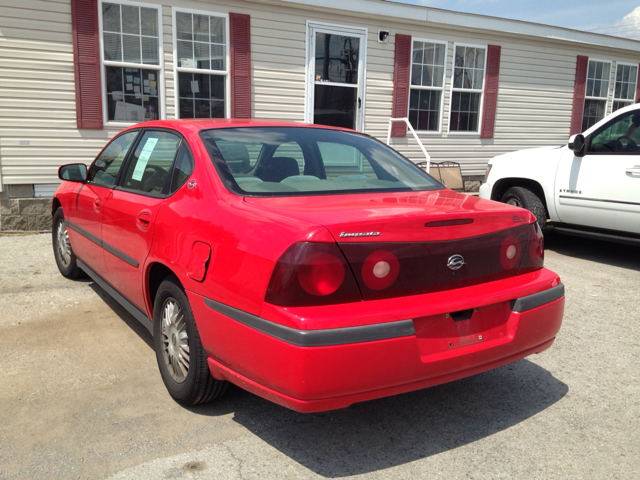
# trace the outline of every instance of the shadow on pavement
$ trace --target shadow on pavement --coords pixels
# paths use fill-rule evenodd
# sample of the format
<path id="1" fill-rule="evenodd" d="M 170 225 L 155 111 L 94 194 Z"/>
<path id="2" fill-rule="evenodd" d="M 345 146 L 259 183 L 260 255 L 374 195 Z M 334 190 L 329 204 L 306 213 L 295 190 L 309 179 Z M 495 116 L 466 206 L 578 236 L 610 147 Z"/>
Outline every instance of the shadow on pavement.
<path id="1" fill-rule="evenodd" d="M 468 444 L 509 428 L 539 413 L 560 400 L 568 391 L 568 386 L 534 363 L 525 359 L 492 371 L 444 385 L 392 397 L 356 404 L 346 409 L 313 414 L 303 414 L 291 411 L 236 388 L 232 387 L 221 401 L 189 409 L 197 414 L 217 416 L 233 412 L 235 420 L 262 440 L 315 473 L 327 477 L 338 477 L 368 473 L 408 463 Z"/>
<path id="2" fill-rule="evenodd" d="M 635 246 L 562 234 L 556 232 L 552 232 L 545 237 L 545 249 L 567 256 L 637 271 L 640 271 L 640 260 L 639 247 Z"/>
<path id="3" fill-rule="evenodd" d="M 225 397 L 209 404 L 185 408 L 196 415 L 219 416 L 232 413 L 234 420 L 265 442 L 295 461 L 319 475 L 333 477 L 364 474 L 408 463 L 466 445 L 504 430 L 532 417 L 556 403 L 568 393 L 568 386 L 554 377 L 550 372 L 528 360 L 524 359 L 491 371 L 443 385 L 387 398 L 355 404 L 345 409 L 312 414 L 297 413 L 258 397 L 232 385 Z M 153 340 L 148 331 L 100 287 L 94 283 L 89 285 L 105 302 L 150 348 L 149 354 L 153 355 Z"/>

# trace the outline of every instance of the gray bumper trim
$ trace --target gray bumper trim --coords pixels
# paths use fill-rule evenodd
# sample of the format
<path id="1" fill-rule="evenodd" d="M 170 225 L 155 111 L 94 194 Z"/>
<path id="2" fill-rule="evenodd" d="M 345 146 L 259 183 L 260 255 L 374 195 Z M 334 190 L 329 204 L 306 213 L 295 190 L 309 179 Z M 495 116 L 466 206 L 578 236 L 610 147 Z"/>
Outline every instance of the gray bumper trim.
<path id="1" fill-rule="evenodd" d="M 524 297 L 512 300 L 511 303 L 511 309 L 515 312 L 521 313 L 533 309 L 560 299 L 565 295 L 565 288 L 563 283 L 541 292 Z"/>
<path id="2" fill-rule="evenodd" d="M 205 304 L 210 308 L 228 317 L 265 334 L 291 344 L 306 347 L 328 346 L 364 342 L 409 336 L 416 335 L 412 319 L 393 322 L 361 326 L 318 330 L 300 330 L 281 325 L 204 297 Z"/>

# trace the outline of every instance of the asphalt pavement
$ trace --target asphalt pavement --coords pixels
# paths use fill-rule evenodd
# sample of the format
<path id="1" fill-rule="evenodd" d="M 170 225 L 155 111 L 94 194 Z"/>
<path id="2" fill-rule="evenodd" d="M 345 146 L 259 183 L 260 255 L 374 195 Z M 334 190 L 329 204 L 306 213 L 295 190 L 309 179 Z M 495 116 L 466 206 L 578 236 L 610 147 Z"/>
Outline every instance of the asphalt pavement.
<path id="1" fill-rule="evenodd" d="M 159 376 L 149 333 L 91 280 L 68 281 L 57 273 L 49 235 L 0 236 L 0 479 L 165 479 L 276 479 L 356 478 L 377 479 L 472 478 L 565 479 L 586 478 L 640 479 L 640 315 L 638 308 L 640 281 L 640 248 L 569 237 L 554 236 L 547 241 L 546 266 L 559 273 L 567 288 L 564 324 L 553 346 L 543 353 L 476 376 L 424 390 L 355 405 L 343 410 L 314 414 L 295 413 L 234 387 L 217 403 L 184 409 L 170 399 Z"/>

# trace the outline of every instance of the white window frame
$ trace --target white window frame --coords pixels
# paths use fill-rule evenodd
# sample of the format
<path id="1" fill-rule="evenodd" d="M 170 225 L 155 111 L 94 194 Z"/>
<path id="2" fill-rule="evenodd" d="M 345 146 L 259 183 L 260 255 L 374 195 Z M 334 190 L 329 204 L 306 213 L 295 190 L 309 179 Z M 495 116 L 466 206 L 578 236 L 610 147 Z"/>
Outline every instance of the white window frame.
<path id="1" fill-rule="evenodd" d="M 631 63 L 621 62 L 617 61 L 613 79 L 613 86 L 611 108 L 613 111 L 613 106 L 615 102 L 622 102 L 626 104 L 625 106 L 633 105 L 636 101 L 636 95 L 638 79 L 638 70 L 640 67 L 640 65 L 636 63 Z M 630 100 L 626 99 L 617 99 L 615 96 L 615 86 L 617 79 L 618 66 L 623 66 L 636 67 L 636 75 L 634 79 L 634 86 L 635 84 L 634 93 L 634 98 Z"/>
<path id="2" fill-rule="evenodd" d="M 163 34 L 162 11 L 162 5 L 149 3 L 138 2 L 127 0 L 98 0 L 99 42 L 100 40 L 100 62 L 101 90 L 103 109 L 103 125 L 106 127 L 126 127 L 140 122 L 126 122 L 111 120 L 108 117 L 108 107 L 106 86 L 105 67 L 109 66 L 125 68 L 134 68 L 157 71 L 158 85 L 159 119 L 163 120 L 166 119 L 165 79 L 164 66 Z M 108 3 L 156 9 L 158 16 L 158 48 L 159 61 L 158 65 L 140 64 L 122 62 L 106 61 L 104 58 L 104 49 L 102 7 L 103 3 Z"/>
<path id="3" fill-rule="evenodd" d="M 588 56 L 587 67 L 587 71 L 585 79 L 585 83 L 584 92 L 585 95 L 583 105 L 583 113 L 581 117 L 581 129 L 582 127 L 582 123 L 584 120 L 584 109 L 587 100 L 592 100 L 605 101 L 604 113 L 603 118 L 607 117 L 610 111 L 610 99 L 612 94 L 612 76 L 613 69 L 611 60 L 607 60 L 589 57 Z M 605 63 L 609 64 L 610 68 L 608 85 L 608 89 L 604 97 L 599 97 L 587 96 L 586 92 L 588 84 L 588 78 L 589 65 L 591 61 Z M 615 88 L 614 84 L 613 88 Z"/>
<path id="4" fill-rule="evenodd" d="M 439 117 L 439 130 L 414 130 L 421 135 L 441 135 L 443 130 L 444 110 L 444 99 L 446 88 L 446 79 L 447 81 L 446 69 L 448 58 L 448 41 L 417 38 L 412 38 L 411 51 L 411 56 L 409 80 L 409 96 L 407 106 L 407 119 L 409 118 L 411 91 L 411 89 L 435 91 L 441 91 L 441 97 Z M 431 43 L 434 44 L 444 45 L 445 50 L 443 70 L 442 87 L 433 87 L 417 86 L 411 85 L 411 81 L 413 70 L 413 42 Z"/>
<path id="5" fill-rule="evenodd" d="M 486 80 L 486 66 L 488 58 L 488 44 L 484 45 L 453 42 L 452 59 L 449 104 L 449 112 L 447 128 L 448 135 L 461 136 L 479 136 L 482 128 L 484 95 Z M 485 50 L 485 58 L 483 67 L 482 82 L 482 88 L 480 89 L 454 88 L 455 64 L 456 51 L 457 47 L 461 47 L 480 48 Z M 463 92 L 480 93 L 478 119 L 478 127 L 477 131 L 451 131 L 450 127 L 452 108 L 453 93 L 458 91 Z"/>
<path id="6" fill-rule="evenodd" d="M 231 118 L 230 91 L 231 84 L 230 75 L 230 47 L 229 14 L 202 10 L 183 8 L 174 6 L 172 9 L 172 25 L 173 47 L 174 98 L 175 104 L 175 118 L 180 119 L 179 108 L 179 73 L 189 73 L 225 76 L 225 118 Z M 211 16 L 225 18 L 225 40 L 226 44 L 225 67 L 225 71 L 217 70 L 209 70 L 193 68 L 178 67 L 177 34 L 177 26 L 176 15 L 178 12 Z"/>

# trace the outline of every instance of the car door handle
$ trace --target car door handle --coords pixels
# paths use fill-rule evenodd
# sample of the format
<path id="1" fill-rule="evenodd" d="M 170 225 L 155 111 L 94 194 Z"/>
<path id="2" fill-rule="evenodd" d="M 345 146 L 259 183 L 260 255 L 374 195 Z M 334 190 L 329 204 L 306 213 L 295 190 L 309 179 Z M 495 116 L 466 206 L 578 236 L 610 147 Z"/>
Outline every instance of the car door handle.
<path id="1" fill-rule="evenodd" d="M 636 165 L 626 170 L 626 173 L 632 175 L 640 175 L 640 165 Z"/>
<path id="2" fill-rule="evenodd" d="M 141 212 L 140 212 L 136 220 L 136 224 L 138 228 L 142 231 L 147 231 L 149 228 L 151 221 L 151 212 L 150 212 L 146 210 Z"/>
<path id="3" fill-rule="evenodd" d="M 97 213 L 99 213 L 101 209 L 103 199 L 100 197 L 98 197 L 94 199 L 94 211 Z"/>

